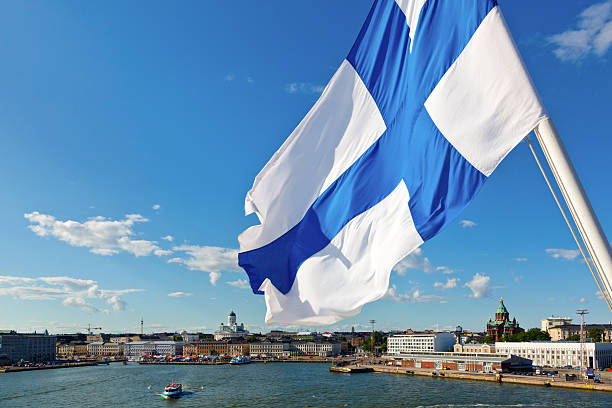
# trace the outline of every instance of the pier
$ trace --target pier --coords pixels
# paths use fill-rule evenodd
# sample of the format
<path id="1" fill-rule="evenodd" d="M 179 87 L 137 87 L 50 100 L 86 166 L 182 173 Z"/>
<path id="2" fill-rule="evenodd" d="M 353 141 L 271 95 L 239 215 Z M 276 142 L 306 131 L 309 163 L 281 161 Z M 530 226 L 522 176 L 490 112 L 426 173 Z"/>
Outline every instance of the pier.
<path id="1" fill-rule="evenodd" d="M 353 374 L 366 373 L 370 372 L 400 375 L 413 375 L 437 378 L 445 378 L 467 380 L 494 382 L 502 384 L 516 384 L 580 390 L 612 392 L 612 378 L 608 378 L 608 381 L 601 383 L 596 383 L 578 379 L 574 381 L 566 381 L 563 377 L 535 376 L 525 376 L 502 373 L 503 374 L 470 372 L 465 372 L 450 370 L 436 370 L 420 368 L 409 368 L 379 365 L 370 365 L 354 364 L 356 365 L 336 366 L 331 366 L 329 370 L 333 373 Z"/>

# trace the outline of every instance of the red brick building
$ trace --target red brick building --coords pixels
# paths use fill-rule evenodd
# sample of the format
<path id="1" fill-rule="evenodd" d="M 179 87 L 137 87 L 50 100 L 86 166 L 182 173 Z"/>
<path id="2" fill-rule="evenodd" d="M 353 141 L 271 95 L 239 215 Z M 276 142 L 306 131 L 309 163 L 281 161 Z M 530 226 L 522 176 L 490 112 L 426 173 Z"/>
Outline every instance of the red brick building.
<path id="1" fill-rule="evenodd" d="M 524 331 L 524 329 L 520 328 L 516 318 L 510 320 L 508 311 L 503 302 L 503 298 L 501 298 L 499 305 L 495 314 L 495 318 L 494 322 L 490 317 L 487 326 L 487 336 L 492 336 L 497 342 L 504 336 L 510 336 Z"/>

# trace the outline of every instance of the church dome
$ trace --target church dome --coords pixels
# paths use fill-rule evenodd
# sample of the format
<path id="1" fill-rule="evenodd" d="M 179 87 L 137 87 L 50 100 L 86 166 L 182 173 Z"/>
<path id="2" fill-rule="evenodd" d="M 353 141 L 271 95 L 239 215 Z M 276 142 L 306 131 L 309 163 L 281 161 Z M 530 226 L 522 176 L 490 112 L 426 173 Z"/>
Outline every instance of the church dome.
<path id="1" fill-rule="evenodd" d="M 231 316 L 235 317 L 236 315 L 233 310 L 232 310 L 229 315 L 230 316 Z"/>

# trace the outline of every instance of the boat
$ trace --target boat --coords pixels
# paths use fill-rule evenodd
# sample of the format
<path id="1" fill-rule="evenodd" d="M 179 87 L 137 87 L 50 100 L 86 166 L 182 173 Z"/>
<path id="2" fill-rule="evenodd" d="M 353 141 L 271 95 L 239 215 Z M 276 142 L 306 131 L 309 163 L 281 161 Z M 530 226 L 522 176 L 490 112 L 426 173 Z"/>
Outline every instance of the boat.
<path id="1" fill-rule="evenodd" d="M 182 393 L 182 384 L 178 383 L 172 383 L 165 387 L 164 391 L 162 395 L 167 398 L 179 398 Z"/>
<path id="2" fill-rule="evenodd" d="M 239 364 L 248 364 L 251 362 L 249 358 L 245 356 L 235 356 L 230 360 L 230 364 L 238 365 Z"/>

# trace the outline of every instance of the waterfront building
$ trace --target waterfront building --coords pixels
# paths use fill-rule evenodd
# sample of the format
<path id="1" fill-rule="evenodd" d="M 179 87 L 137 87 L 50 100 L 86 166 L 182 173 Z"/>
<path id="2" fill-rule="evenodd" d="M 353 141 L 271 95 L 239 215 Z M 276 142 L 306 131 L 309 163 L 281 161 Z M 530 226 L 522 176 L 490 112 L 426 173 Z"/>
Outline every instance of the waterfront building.
<path id="1" fill-rule="evenodd" d="M 563 367 L 569 365 L 575 367 L 582 366 L 580 355 L 581 349 L 581 342 L 566 342 L 539 341 L 535 342 L 496 342 L 495 346 L 496 352 L 512 354 L 532 360 L 534 365 L 557 367 Z M 588 367 L 597 369 L 610 367 L 612 363 L 612 343 L 584 343 L 584 364 Z"/>
<path id="2" fill-rule="evenodd" d="M 196 344 L 190 343 L 183 345 L 183 356 L 195 355 L 199 354 L 197 352 L 197 348 Z"/>
<path id="3" fill-rule="evenodd" d="M 72 342 L 70 343 L 57 345 L 56 354 L 64 358 L 69 358 L 71 359 L 76 357 L 85 356 L 88 354 L 87 349 L 87 343 L 83 342 Z"/>
<path id="4" fill-rule="evenodd" d="M 244 328 L 244 324 L 238 325 L 236 321 L 236 314 L 232 310 L 227 319 L 227 324 L 220 323 L 219 329 L 214 332 L 214 340 L 232 339 L 239 338 L 243 338 L 248 336 L 249 332 Z"/>
<path id="5" fill-rule="evenodd" d="M 110 342 L 94 342 L 87 344 L 87 354 L 93 356 L 118 356 L 123 354 L 124 350 L 124 345 L 122 344 Z"/>
<path id="6" fill-rule="evenodd" d="M 56 336 L 49 336 L 45 331 L 45 334 L 23 334 L 12 331 L 2 331 L 0 334 L 0 354 L 6 355 L 6 358 L 12 362 L 17 362 L 21 360 L 32 362 L 39 362 L 54 361 L 56 358 Z"/>
<path id="7" fill-rule="evenodd" d="M 322 357 L 335 356 L 341 353 L 341 343 L 331 342 L 327 342 L 299 341 L 290 343 L 290 355 L 295 356 L 305 355 Z"/>
<path id="8" fill-rule="evenodd" d="M 505 371 L 522 370 L 526 370 L 531 369 L 532 361 L 515 355 L 511 355 L 504 353 L 463 353 L 422 351 L 420 352 L 407 352 L 396 355 L 388 356 L 393 365 L 404 367 L 427 368 L 441 370 L 446 369 L 462 371 L 472 371 L 493 372 L 497 370 Z"/>
<path id="9" fill-rule="evenodd" d="M 576 335 L 580 335 L 580 324 L 563 324 L 548 329 L 548 332 L 551 337 L 551 341 L 558 341 L 567 340 L 568 337 Z M 612 340 L 612 324 L 585 324 L 584 327 L 585 336 L 588 337 L 588 331 L 592 329 L 599 329 L 603 330 L 603 336 L 602 341 L 608 341 Z"/>
<path id="10" fill-rule="evenodd" d="M 250 354 L 250 344 L 248 343 L 228 343 L 228 355 L 232 355 L 249 356 Z"/>
<path id="11" fill-rule="evenodd" d="M 433 333 L 422 333 L 404 334 L 389 336 L 387 340 L 387 346 L 388 354 L 396 355 L 401 353 L 412 352 L 445 352 L 452 348 L 456 341 L 455 336 L 449 332 Z"/>
<path id="12" fill-rule="evenodd" d="M 510 315 L 503 302 L 503 298 L 500 298 L 500 302 L 495 313 L 495 320 L 490 319 L 487 323 L 487 336 L 492 336 L 497 341 L 504 336 L 510 336 L 524 331 L 524 329 L 520 328 L 516 318 L 510 320 Z"/>
<path id="13" fill-rule="evenodd" d="M 495 353 L 496 351 L 494 344 L 462 344 L 458 343 L 454 345 L 454 353 L 476 353 L 480 354 Z"/>
<path id="14" fill-rule="evenodd" d="M 209 356 L 226 355 L 231 354 L 230 351 L 228 342 L 206 341 L 200 341 L 184 345 L 183 350 L 183 355 L 204 355 Z M 232 350 L 239 350 L 238 346 Z"/>
<path id="15" fill-rule="evenodd" d="M 167 341 L 135 341 L 133 342 L 124 344 L 124 355 L 129 356 L 163 355 L 183 355 L 183 342 Z"/>
<path id="16" fill-rule="evenodd" d="M 257 343 L 250 343 L 250 355 L 253 356 L 271 357 L 288 356 L 290 355 L 290 343 L 286 342 L 261 342 Z"/>
<path id="17" fill-rule="evenodd" d="M 566 325 L 571 325 L 572 323 L 572 318 L 566 317 L 559 317 L 551 316 L 551 317 L 541 320 L 541 330 L 544 332 L 549 332 L 549 329 L 559 326 Z"/>

